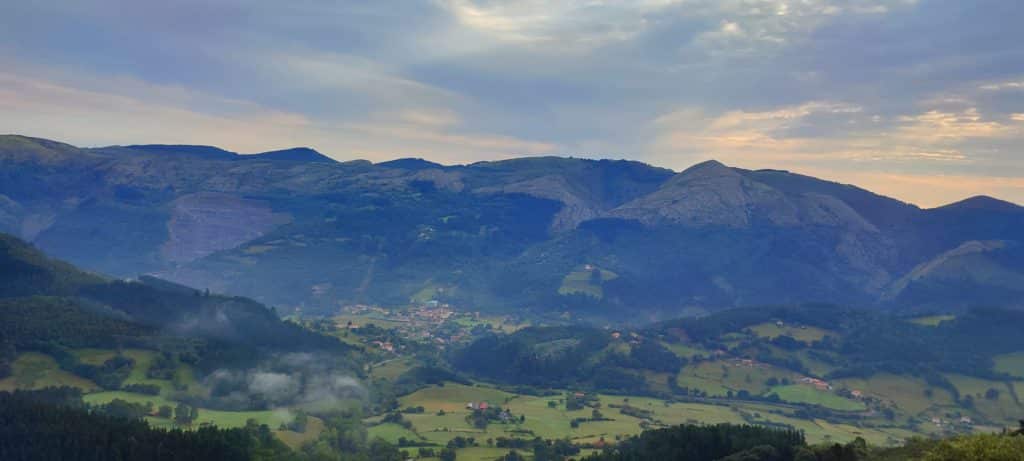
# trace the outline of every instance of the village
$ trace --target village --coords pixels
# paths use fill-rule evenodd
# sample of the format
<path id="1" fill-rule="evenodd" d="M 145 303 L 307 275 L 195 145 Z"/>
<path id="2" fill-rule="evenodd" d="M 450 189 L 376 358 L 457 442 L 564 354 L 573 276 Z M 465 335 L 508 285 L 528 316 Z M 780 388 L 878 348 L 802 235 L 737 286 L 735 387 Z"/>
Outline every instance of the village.
<path id="1" fill-rule="evenodd" d="M 516 329 L 527 324 L 523 320 L 508 316 L 486 316 L 477 311 L 461 311 L 450 305 L 436 300 L 429 300 L 402 308 L 390 308 L 359 304 L 341 307 L 339 314 L 333 318 L 333 328 L 339 331 L 347 331 L 357 334 L 369 346 L 382 352 L 395 354 L 407 352 L 412 343 L 444 350 L 452 345 L 465 343 L 480 335 L 490 331 Z"/>

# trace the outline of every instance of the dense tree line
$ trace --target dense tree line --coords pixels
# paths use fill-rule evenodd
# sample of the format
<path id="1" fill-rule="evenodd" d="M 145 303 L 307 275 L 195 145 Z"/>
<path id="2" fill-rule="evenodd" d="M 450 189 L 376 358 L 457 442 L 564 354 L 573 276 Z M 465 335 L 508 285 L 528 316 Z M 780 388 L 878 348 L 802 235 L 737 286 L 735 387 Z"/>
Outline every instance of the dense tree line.
<path id="1" fill-rule="evenodd" d="M 116 346 L 119 340 L 142 337 L 155 334 L 155 330 L 103 312 L 97 307 L 88 305 L 77 299 L 37 296 L 24 298 L 0 299 L 0 337 L 17 348 L 29 348 L 35 344 L 51 342 L 74 348 L 83 347 L 109 348 Z"/>
<path id="2" fill-rule="evenodd" d="M 648 370 L 675 374 L 685 362 L 655 340 L 634 340 L 626 353 L 609 348 L 612 339 L 609 331 L 579 325 L 570 327 L 529 327 L 508 335 L 492 334 L 484 336 L 452 355 L 452 363 L 460 370 L 507 384 L 543 388 L 569 387 L 616 392 L 650 394 L 646 380 L 633 370 Z"/>
<path id="3" fill-rule="evenodd" d="M 740 309 L 725 311 L 697 319 L 681 319 L 660 323 L 648 329 L 649 333 L 673 341 L 678 331 L 711 349 L 756 349 L 769 344 L 786 350 L 809 349 L 817 358 L 838 367 L 829 377 L 868 376 L 878 372 L 909 373 L 923 377 L 940 372 L 953 372 L 994 379 L 1007 378 L 992 371 L 994 355 L 1024 350 L 1024 338 L 1015 330 L 1017 325 L 1024 324 L 1024 312 L 992 308 L 978 308 L 969 310 L 936 326 L 926 326 L 913 323 L 903 316 L 887 312 L 827 305 L 805 305 L 801 306 Z M 722 335 L 743 330 L 754 325 L 779 320 L 787 324 L 818 327 L 839 333 L 838 337 L 827 336 L 813 344 L 806 344 L 782 335 L 772 340 L 752 339 L 731 347 L 720 340 Z M 801 371 L 799 363 L 781 362 L 768 354 L 757 355 L 758 360 Z"/>
<path id="4" fill-rule="evenodd" d="M 585 458 L 589 461 L 635 461 L 658 460 L 664 461 L 717 460 L 732 456 L 737 460 L 766 461 L 792 461 L 800 448 L 806 446 L 803 434 L 794 430 L 720 424 L 711 426 L 682 425 L 664 429 L 650 430 L 624 440 L 617 445 Z"/>
<path id="5" fill-rule="evenodd" d="M 220 429 L 212 427 L 202 427 L 193 431 L 154 429 L 144 421 L 118 414 L 124 405 L 114 404 L 117 409 L 108 409 L 109 414 L 97 411 L 91 412 L 79 407 L 53 403 L 56 393 L 51 392 L 39 397 L 33 392 L 17 391 L 13 393 L 0 392 L 0 458 L 9 461 L 30 460 L 34 461 L 115 460 L 222 460 L 279 459 L 277 455 L 288 455 L 288 450 L 267 431 L 268 438 L 244 429 Z"/>
<path id="6" fill-rule="evenodd" d="M 69 264 L 52 260 L 27 243 L 10 235 L 0 234 L 0 296 L 0 340 L 10 336 L 17 347 L 25 340 L 56 342 L 68 347 L 110 347 L 111 338 L 152 336 L 153 332 L 162 329 L 180 336 L 201 337 L 230 344 L 286 351 L 326 350 L 343 353 L 351 348 L 333 338 L 318 334 L 293 323 L 281 321 L 273 310 L 248 298 L 213 295 L 152 277 L 143 277 L 135 281 L 110 280 L 80 270 Z"/>

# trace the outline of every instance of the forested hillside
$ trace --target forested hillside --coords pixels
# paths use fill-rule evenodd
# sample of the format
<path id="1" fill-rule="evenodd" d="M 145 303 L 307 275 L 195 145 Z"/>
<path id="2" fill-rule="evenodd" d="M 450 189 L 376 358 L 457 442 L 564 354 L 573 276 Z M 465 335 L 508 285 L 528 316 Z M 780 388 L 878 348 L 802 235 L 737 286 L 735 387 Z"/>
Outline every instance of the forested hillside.
<path id="1" fill-rule="evenodd" d="M 962 309 L 979 304 L 1020 308 L 1023 282 L 1024 207 L 981 196 L 936 209 L 923 209 L 850 186 L 777 170 L 750 171 L 708 162 L 677 172 L 637 162 L 541 157 L 447 166 L 416 158 L 374 164 L 363 160 L 336 162 L 305 148 L 245 156 L 208 146 L 141 145 L 83 149 L 53 141 L 17 136 L 0 137 L 0 230 L 20 236 L 52 254 L 86 268 L 122 278 L 151 273 L 201 289 L 240 294 L 293 311 L 325 312 L 340 304 L 364 302 L 395 306 L 433 299 L 475 309 L 571 312 L 587 317 L 672 318 L 685 310 L 813 302 L 915 309 Z"/>
<path id="2" fill-rule="evenodd" d="M 115 336 L 144 332 L 212 339 L 233 344 L 273 348 L 278 351 L 329 349 L 339 350 L 345 348 L 338 341 L 311 333 L 296 325 L 281 321 L 274 311 L 250 299 L 213 294 L 149 277 L 132 280 L 116 280 L 82 271 L 66 263 L 50 259 L 30 245 L 12 236 L 0 234 L 0 278 L 3 282 L 0 297 L 6 340 L 21 345 L 27 341 L 68 343 L 73 346 L 85 341 L 113 343 Z M 96 335 L 89 335 L 80 329 L 94 323 Z"/>

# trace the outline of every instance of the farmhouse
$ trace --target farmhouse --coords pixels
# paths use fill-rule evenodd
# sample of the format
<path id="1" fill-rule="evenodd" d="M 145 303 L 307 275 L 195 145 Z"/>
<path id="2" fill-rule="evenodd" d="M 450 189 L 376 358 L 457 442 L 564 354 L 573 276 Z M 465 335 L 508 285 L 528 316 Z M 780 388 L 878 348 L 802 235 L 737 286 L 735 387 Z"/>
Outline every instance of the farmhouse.
<path id="1" fill-rule="evenodd" d="M 827 382 L 817 378 L 805 377 L 800 379 L 801 383 L 810 385 L 814 387 L 819 390 L 831 390 L 832 386 Z"/>

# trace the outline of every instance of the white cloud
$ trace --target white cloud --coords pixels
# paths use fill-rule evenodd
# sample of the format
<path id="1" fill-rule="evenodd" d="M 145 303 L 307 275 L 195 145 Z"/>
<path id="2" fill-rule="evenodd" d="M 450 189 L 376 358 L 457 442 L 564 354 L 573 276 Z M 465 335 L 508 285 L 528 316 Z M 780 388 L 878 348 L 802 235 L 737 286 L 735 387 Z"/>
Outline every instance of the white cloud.
<path id="1" fill-rule="evenodd" d="M 541 0 L 526 0 L 475 2 L 471 0 L 445 0 L 440 3 L 463 25 L 504 41 L 517 43 L 555 45 L 593 45 L 629 39 L 644 30 L 648 23 L 647 16 L 674 4 L 678 4 L 681 0 L 642 0 L 626 2 L 599 2 L 576 0 L 553 2 Z"/>
<path id="2" fill-rule="evenodd" d="M 992 83 L 981 85 L 979 88 L 983 90 L 990 91 L 1017 90 L 1024 90 L 1024 80 L 1020 81 L 1009 81 L 996 83 Z"/>
<path id="3" fill-rule="evenodd" d="M 695 108 L 682 109 L 660 117 L 653 122 L 656 136 L 651 148 L 656 159 L 678 168 L 699 159 L 714 158 L 747 167 L 773 168 L 815 165 L 829 165 L 840 170 L 855 170 L 859 164 L 882 168 L 924 162 L 940 162 L 969 163 L 978 160 L 968 152 L 975 150 L 970 142 L 993 140 L 1024 140 L 1024 130 L 1020 125 L 985 119 L 975 107 L 958 112 L 932 110 L 917 114 L 901 116 L 882 124 L 878 114 L 864 114 L 861 106 L 845 103 L 814 101 L 765 111 L 732 111 L 717 115 L 708 115 Z M 814 123 L 823 116 L 831 123 L 842 123 L 845 128 L 841 134 L 814 135 Z M 797 126 L 810 125 L 807 129 L 799 131 L 792 130 Z"/>
<path id="4" fill-rule="evenodd" d="M 407 155 L 424 156 L 444 162 L 461 162 L 553 152 L 556 147 L 550 143 L 518 139 L 507 135 L 461 132 L 461 118 L 454 111 L 443 108 L 409 108 L 365 114 L 362 119 L 325 120 L 309 118 L 302 114 L 275 110 L 244 101 L 221 99 L 195 92 L 150 85 L 150 99 L 120 94 L 112 87 L 104 91 L 88 90 L 14 74 L 0 73 L 0 125 L 10 132 L 50 138 L 90 146 L 139 143 L 190 143 L 210 144 L 241 152 L 255 152 L 295 146 L 310 146 L 341 159 L 365 158 L 379 161 Z M 202 111 L 188 107 L 191 100 L 202 100 L 212 110 Z"/>

